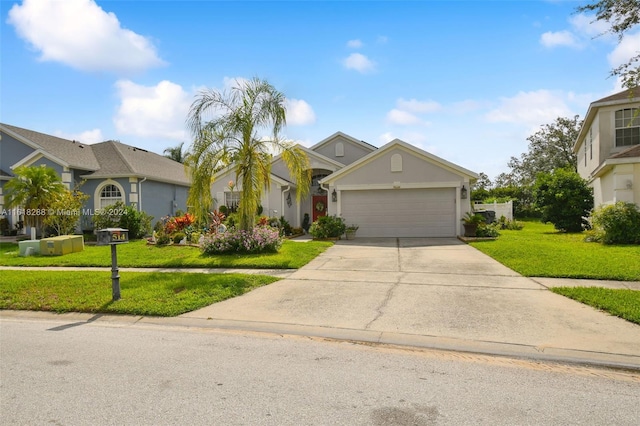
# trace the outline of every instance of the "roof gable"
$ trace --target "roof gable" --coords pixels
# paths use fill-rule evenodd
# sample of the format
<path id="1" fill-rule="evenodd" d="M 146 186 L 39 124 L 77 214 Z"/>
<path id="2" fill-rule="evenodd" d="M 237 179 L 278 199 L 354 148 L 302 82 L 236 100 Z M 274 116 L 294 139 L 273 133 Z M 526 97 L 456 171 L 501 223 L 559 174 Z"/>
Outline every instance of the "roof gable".
<path id="1" fill-rule="evenodd" d="M 441 158 L 416 147 L 399 139 L 395 139 L 382 147 L 357 161 L 323 179 L 320 183 L 330 183 L 372 163 L 375 160 L 382 157 L 395 148 L 399 148 L 418 158 L 442 168 L 457 175 L 468 178 L 472 182 L 478 179 L 478 174 Z"/>
<path id="2" fill-rule="evenodd" d="M 326 138 L 309 148 L 312 151 L 316 151 L 320 148 L 330 143 L 338 138 L 342 138 L 355 145 L 363 148 L 369 151 L 374 151 L 378 148 L 366 142 L 357 139 L 342 132 L 339 131 Z"/>
<path id="3" fill-rule="evenodd" d="M 64 162 L 69 167 L 85 170 L 97 170 L 99 165 L 90 145 L 83 144 L 79 142 L 61 138 L 6 124 L 0 124 L 0 129 L 14 138 L 36 150 L 40 150 L 47 153 L 49 158 L 57 163 Z"/>

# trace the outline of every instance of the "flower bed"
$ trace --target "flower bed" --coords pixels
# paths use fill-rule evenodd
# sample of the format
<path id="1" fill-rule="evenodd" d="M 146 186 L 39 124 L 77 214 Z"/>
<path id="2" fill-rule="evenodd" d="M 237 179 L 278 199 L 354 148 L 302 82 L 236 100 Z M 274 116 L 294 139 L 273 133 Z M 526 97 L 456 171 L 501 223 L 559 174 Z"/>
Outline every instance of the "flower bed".
<path id="1" fill-rule="evenodd" d="M 205 254 L 242 253 L 254 253 L 277 252 L 283 243 L 278 229 L 268 226 L 257 226 L 250 231 L 237 230 L 232 228 L 223 233 L 218 233 L 205 236 L 203 241 L 200 246 L 202 250 Z"/>

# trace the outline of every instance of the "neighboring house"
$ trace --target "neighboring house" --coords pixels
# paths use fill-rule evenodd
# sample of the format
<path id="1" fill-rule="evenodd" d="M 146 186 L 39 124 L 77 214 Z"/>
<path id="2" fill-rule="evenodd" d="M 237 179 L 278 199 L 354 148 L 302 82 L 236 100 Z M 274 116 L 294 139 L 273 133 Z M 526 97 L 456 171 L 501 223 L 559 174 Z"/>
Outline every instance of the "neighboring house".
<path id="1" fill-rule="evenodd" d="M 81 183 L 80 190 L 90 196 L 82 213 L 81 226 L 84 231 L 94 228 L 90 217 L 97 211 L 117 201 L 121 201 L 153 216 L 155 222 L 164 216 L 174 214 L 178 209 L 186 211 L 186 201 L 190 183 L 183 165 L 160 155 L 115 141 L 110 141 L 89 145 L 5 124 L 0 123 L 0 213 L 7 209 L 12 227 L 20 219 L 15 209 L 10 211 L 4 203 L 3 190 L 4 184 L 13 177 L 13 171 L 16 167 L 44 165 L 54 168 L 60 176 L 66 187 L 72 189 Z"/>
<path id="2" fill-rule="evenodd" d="M 272 183 L 262 201 L 264 215 L 283 217 L 294 227 L 301 226 L 305 213 L 309 215 L 311 222 L 325 214 L 342 216 L 348 224 L 359 225 L 358 235 L 368 237 L 452 237 L 464 234 L 461 217 L 471 209 L 468 194 L 471 186 L 478 178 L 477 174 L 397 139 L 379 148 L 338 132 L 309 148 L 304 148 L 310 160 L 312 171 L 312 186 L 309 196 L 297 203 L 296 198 L 297 189 L 280 157 L 276 156 L 272 163 Z M 241 188 L 236 187 L 236 177 L 232 166 L 215 175 L 212 190 L 217 205 L 233 206 L 239 202 Z"/>
<path id="3" fill-rule="evenodd" d="M 573 150 L 577 154 L 578 172 L 594 189 L 594 203 L 596 207 L 621 201 L 636 203 L 640 206 L 640 94 L 636 88 L 635 94 L 628 90 L 609 96 L 591 103 Z"/>

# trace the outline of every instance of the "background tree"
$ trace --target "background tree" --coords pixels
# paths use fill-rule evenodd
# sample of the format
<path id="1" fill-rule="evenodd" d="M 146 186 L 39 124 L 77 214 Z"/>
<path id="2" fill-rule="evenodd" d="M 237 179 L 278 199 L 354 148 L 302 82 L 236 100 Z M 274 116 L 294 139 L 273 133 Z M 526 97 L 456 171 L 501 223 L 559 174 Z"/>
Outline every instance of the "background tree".
<path id="1" fill-rule="evenodd" d="M 471 192 L 471 201 L 482 201 L 490 197 L 490 190 L 492 185 L 490 180 L 487 174 L 480 172 L 479 177 L 477 181 L 473 186 L 473 190 Z"/>
<path id="2" fill-rule="evenodd" d="M 44 226 L 51 228 L 57 235 L 66 235 L 73 234 L 81 218 L 81 210 L 85 203 L 90 197 L 80 191 L 77 188 L 72 191 L 66 190 L 57 196 L 55 200 L 51 203 L 49 209 L 53 212 L 44 219 Z"/>
<path id="3" fill-rule="evenodd" d="M 9 208 L 24 208 L 26 225 L 35 227 L 41 236 L 42 234 L 43 221 L 47 215 L 52 204 L 66 189 L 62 182 L 60 177 L 53 168 L 42 165 L 29 167 L 21 166 L 14 170 L 15 176 L 5 184 L 4 189 L 5 202 Z"/>
<path id="4" fill-rule="evenodd" d="M 178 146 L 166 148 L 163 152 L 164 156 L 173 160 L 180 163 L 184 163 L 186 155 L 183 151 L 184 142 L 181 142 Z"/>
<path id="5" fill-rule="evenodd" d="M 508 164 L 511 170 L 513 182 L 519 185 L 531 185 L 536 180 L 536 176 L 540 173 L 550 173 L 554 170 L 568 168 L 577 171 L 577 157 L 573 152 L 573 147 L 583 122 L 577 114 L 572 118 L 558 117 L 553 123 L 542 125 L 540 130 L 527 138 L 529 142 L 528 152 L 521 154 L 520 158 L 512 157 Z"/>
<path id="6" fill-rule="evenodd" d="M 580 13 L 585 12 L 595 12 L 596 16 L 595 21 L 605 22 L 610 25 L 610 29 L 606 32 L 617 36 L 620 43 L 626 34 L 640 23 L 640 0 L 600 0 L 577 8 L 576 11 Z M 611 76 L 620 77 L 623 86 L 632 89 L 640 86 L 640 48 L 635 51 L 636 55 L 631 57 L 627 62 L 615 68 L 611 72 Z"/>
<path id="7" fill-rule="evenodd" d="M 188 198 L 188 204 L 193 207 L 193 213 L 199 221 L 205 221 L 213 203 L 210 186 L 214 172 L 233 162 L 237 185 L 240 192 L 240 202 L 238 207 L 239 227 L 246 231 L 254 226 L 256 213 L 263 193 L 270 184 L 270 170 L 273 153 L 281 153 L 284 162 L 298 186 L 297 195 L 298 199 L 307 195 L 310 187 L 311 171 L 309 160 L 303 150 L 292 143 L 280 139 L 280 132 L 286 123 L 285 96 L 265 80 L 255 78 L 248 81 L 238 81 L 228 93 L 210 89 L 201 91 L 189 110 L 187 122 L 195 140 L 186 162 L 191 171 L 192 183 Z M 271 138 L 264 138 L 263 133 L 271 133 Z"/>
<path id="8" fill-rule="evenodd" d="M 586 180 L 582 179 L 576 172 L 570 169 L 558 169 L 551 173 L 542 173 L 538 176 L 533 192 L 535 201 L 542 213 L 541 221 L 552 223 L 557 230 L 568 232 L 579 232 L 589 228 L 588 217 L 593 207 L 593 190 L 587 184 Z"/>

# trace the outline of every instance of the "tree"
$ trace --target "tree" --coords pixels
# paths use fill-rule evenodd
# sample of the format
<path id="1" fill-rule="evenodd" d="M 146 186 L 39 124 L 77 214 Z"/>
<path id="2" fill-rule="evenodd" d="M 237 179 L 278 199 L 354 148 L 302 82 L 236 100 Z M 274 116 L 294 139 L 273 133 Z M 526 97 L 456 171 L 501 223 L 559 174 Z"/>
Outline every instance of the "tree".
<path id="1" fill-rule="evenodd" d="M 473 185 L 473 189 L 471 192 L 471 199 L 474 201 L 481 201 L 489 197 L 490 192 L 489 191 L 492 185 L 490 180 L 487 174 L 480 172 L 479 177 L 475 184 Z"/>
<path id="2" fill-rule="evenodd" d="M 186 154 L 183 151 L 184 142 L 181 142 L 178 146 L 166 148 L 163 152 L 164 156 L 172 160 L 180 163 L 184 163 Z"/>
<path id="3" fill-rule="evenodd" d="M 54 230 L 57 235 L 64 235 L 73 234 L 81 218 L 81 210 L 84 204 L 90 197 L 77 189 L 72 190 L 74 191 L 65 190 L 52 202 L 49 208 L 50 213 L 44 220 L 44 225 Z"/>
<path id="4" fill-rule="evenodd" d="M 542 125 L 540 130 L 527 138 L 529 142 L 528 152 L 521 154 L 520 158 L 512 157 L 508 164 L 511 170 L 512 181 L 520 185 L 532 185 L 539 173 L 550 173 L 557 169 L 566 168 L 577 170 L 577 157 L 573 152 L 573 146 L 583 123 L 577 114 L 572 118 L 558 117 L 553 123 Z"/>
<path id="5" fill-rule="evenodd" d="M 568 232 L 579 232 L 589 228 L 588 217 L 593 207 L 593 190 L 587 184 L 586 180 L 582 179 L 575 171 L 568 169 L 558 169 L 551 173 L 541 173 L 538 177 L 534 189 L 534 198 L 538 207 L 542 212 L 542 221 L 552 223 L 557 230 Z"/>
<path id="6" fill-rule="evenodd" d="M 596 17 L 594 21 L 605 22 L 610 25 L 610 29 L 606 32 L 617 36 L 620 43 L 626 34 L 637 25 L 640 23 L 640 0 L 600 0 L 577 8 L 576 11 L 580 13 L 585 12 L 596 12 Z M 640 50 L 636 50 L 636 55 L 631 57 L 627 62 L 610 71 L 612 76 L 620 77 L 623 86 L 632 89 L 640 85 Z"/>
<path id="7" fill-rule="evenodd" d="M 249 230 L 254 226 L 256 212 L 265 189 L 269 187 L 272 153 L 279 152 L 297 185 L 297 199 L 307 196 L 310 187 L 311 171 L 309 160 L 303 150 L 298 146 L 280 139 L 280 131 L 286 123 L 285 96 L 265 80 L 255 78 L 248 81 L 236 81 L 236 85 L 229 91 L 222 92 L 212 89 L 202 90 L 191 106 L 187 121 L 194 138 L 194 144 L 187 158 L 193 184 L 188 197 L 188 204 L 193 207 L 193 213 L 199 221 L 205 220 L 213 202 L 210 187 L 214 173 L 229 164 L 233 163 L 240 194 L 240 202 L 238 208 L 240 229 Z M 264 138 L 259 132 L 271 132 L 271 138 Z"/>
<path id="8" fill-rule="evenodd" d="M 25 220 L 26 225 L 34 226 L 41 236 L 42 232 L 43 221 L 48 214 L 52 204 L 66 189 L 56 171 L 52 168 L 42 165 L 40 166 L 21 166 L 15 169 L 15 177 L 8 181 L 4 187 L 5 202 L 9 208 L 17 208 L 24 209 Z"/>

